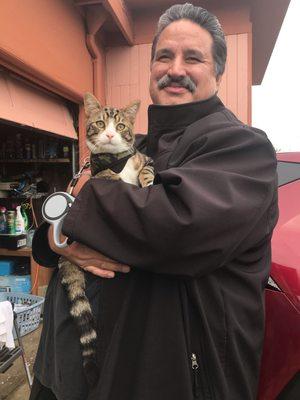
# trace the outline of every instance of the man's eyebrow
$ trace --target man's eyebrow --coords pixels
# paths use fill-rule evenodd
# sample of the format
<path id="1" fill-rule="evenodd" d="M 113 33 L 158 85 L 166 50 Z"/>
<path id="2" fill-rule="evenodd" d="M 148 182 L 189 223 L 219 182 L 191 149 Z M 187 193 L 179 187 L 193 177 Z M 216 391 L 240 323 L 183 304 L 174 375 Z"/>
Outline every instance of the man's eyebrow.
<path id="1" fill-rule="evenodd" d="M 205 58 L 204 54 L 200 50 L 192 49 L 188 49 L 184 51 L 184 55 L 187 56 L 195 56 L 201 59 L 204 59 Z"/>
<path id="2" fill-rule="evenodd" d="M 168 48 L 164 48 L 157 50 L 155 57 L 161 56 L 162 55 L 166 55 L 168 56 L 173 54 L 173 52 Z"/>

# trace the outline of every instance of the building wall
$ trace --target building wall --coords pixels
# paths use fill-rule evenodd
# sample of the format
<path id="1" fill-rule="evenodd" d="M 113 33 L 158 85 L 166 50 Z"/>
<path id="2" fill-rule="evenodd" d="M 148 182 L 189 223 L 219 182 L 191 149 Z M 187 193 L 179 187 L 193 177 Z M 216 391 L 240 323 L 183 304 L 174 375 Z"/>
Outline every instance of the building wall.
<path id="1" fill-rule="evenodd" d="M 228 51 L 228 59 L 224 75 L 223 76 L 219 91 L 219 95 L 224 104 L 242 121 L 247 124 L 251 124 L 251 86 L 250 82 L 251 78 L 251 62 L 249 38 L 249 34 L 244 33 L 242 34 L 235 34 L 226 36 Z"/>
<path id="2" fill-rule="evenodd" d="M 10 0 L 0 2 L 0 63 L 32 80 L 38 81 L 44 86 L 57 91 L 69 98 L 79 100 L 83 91 L 92 90 L 93 84 L 92 64 L 85 42 L 86 37 L 85 32 L 84 22 L 78 10 L 71 1 L 50 0 Z"/>
<path id="3" fill-rule="evenodd" d="M 151 44 L 141 44 L 130 48 L 126 47 L 108 48 L 106 59 L 107 64 L 106 87 L 106 95 L 107 103 L 116 107 L 122 107 L 128 104 L 131 100 L 137 99 L 141 99 L 141 106 L 136 118 L 135 128 L 136 132 L 147 133 L 147 109 L 151 101 L 149 94 L 149 72 Z"/>
<path id="4" fill-rule="evenodd" d="M 94 92 L 102 102 L 116 106 L 123 106 L 137 98 L 141 100 L 141 108 L 137 118 L 136 131 L 147 132 L 147 108 L 151 102 L 148 91 L 151 43 L 158 18 L 162 11 L 161 9 L 148 11 L 144 10 L 133 14 L 135 45 L 104 48 L 102 42 L 98 39 L 99 57 L 97 61 L 92 60 L 86 45 L 86 32 L 83 18 L 71 0 L 11 0 L 7 2 L 0 2 L 0 63 L 20 74 L 63 96 L 80 103 L 84 92 L 89 91 Z M 227 4 L 211 10 L 218 16 L 227 35 L 228 51 L 228 62 L 219 93 L 222 100 L 244 122 L 251 123 L 251 81 L 252 77 L 251 64 L 252 55 L 251 42 L 252 35 L 249 9 L 245 7 L 230 6 Z M 79 141 L 82 155 L 84 148 L 84 118 L 81 110 Z"/>

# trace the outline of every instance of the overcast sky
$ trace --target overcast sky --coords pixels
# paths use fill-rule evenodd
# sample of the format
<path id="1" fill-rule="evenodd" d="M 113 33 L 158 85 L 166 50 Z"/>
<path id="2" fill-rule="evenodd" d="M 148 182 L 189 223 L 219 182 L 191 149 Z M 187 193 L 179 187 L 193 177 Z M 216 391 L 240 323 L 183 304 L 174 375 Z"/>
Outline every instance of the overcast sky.
<path id="1" fill-rule="evenodd" d="M 253 86 L 252 95 L 252 125 L 262 129 L 267 133 L 275 148 L 281 151 L 300 151 L 300 55 L 299 34 L 300 0 L 291 0 L 290 4 L 269 63 L 263 80 L 261 86 Z"/>

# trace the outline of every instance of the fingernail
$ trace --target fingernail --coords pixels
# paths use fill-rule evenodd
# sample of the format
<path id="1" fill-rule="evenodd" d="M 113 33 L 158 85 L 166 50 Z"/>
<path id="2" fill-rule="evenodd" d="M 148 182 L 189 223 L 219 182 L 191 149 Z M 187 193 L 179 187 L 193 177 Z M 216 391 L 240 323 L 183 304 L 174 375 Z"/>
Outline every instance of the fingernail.
<path id="1" fill-rule="evenodd" d="M 130 267 L 126 266 L 122 268 L 122 272 L 126 273 L 130 271 Z"/>
<path id="2" fill-rule="evenodd" d="M 106 276 L 109 278 L 113 278 L 115 276 L 114 272 L 107 272 Z"/>

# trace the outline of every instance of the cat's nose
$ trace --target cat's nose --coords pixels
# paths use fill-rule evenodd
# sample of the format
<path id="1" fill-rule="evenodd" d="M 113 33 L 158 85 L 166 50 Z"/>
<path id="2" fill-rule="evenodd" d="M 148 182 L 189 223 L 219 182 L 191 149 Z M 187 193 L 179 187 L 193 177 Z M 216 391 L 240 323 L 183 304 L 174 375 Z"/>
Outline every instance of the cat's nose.
<path id="1" fill-rule="evenodd" d="M 114 134 L 109 132 L 107 133 L 106 134 L 107 137 L 110 141 L 114 136 Z"/>

